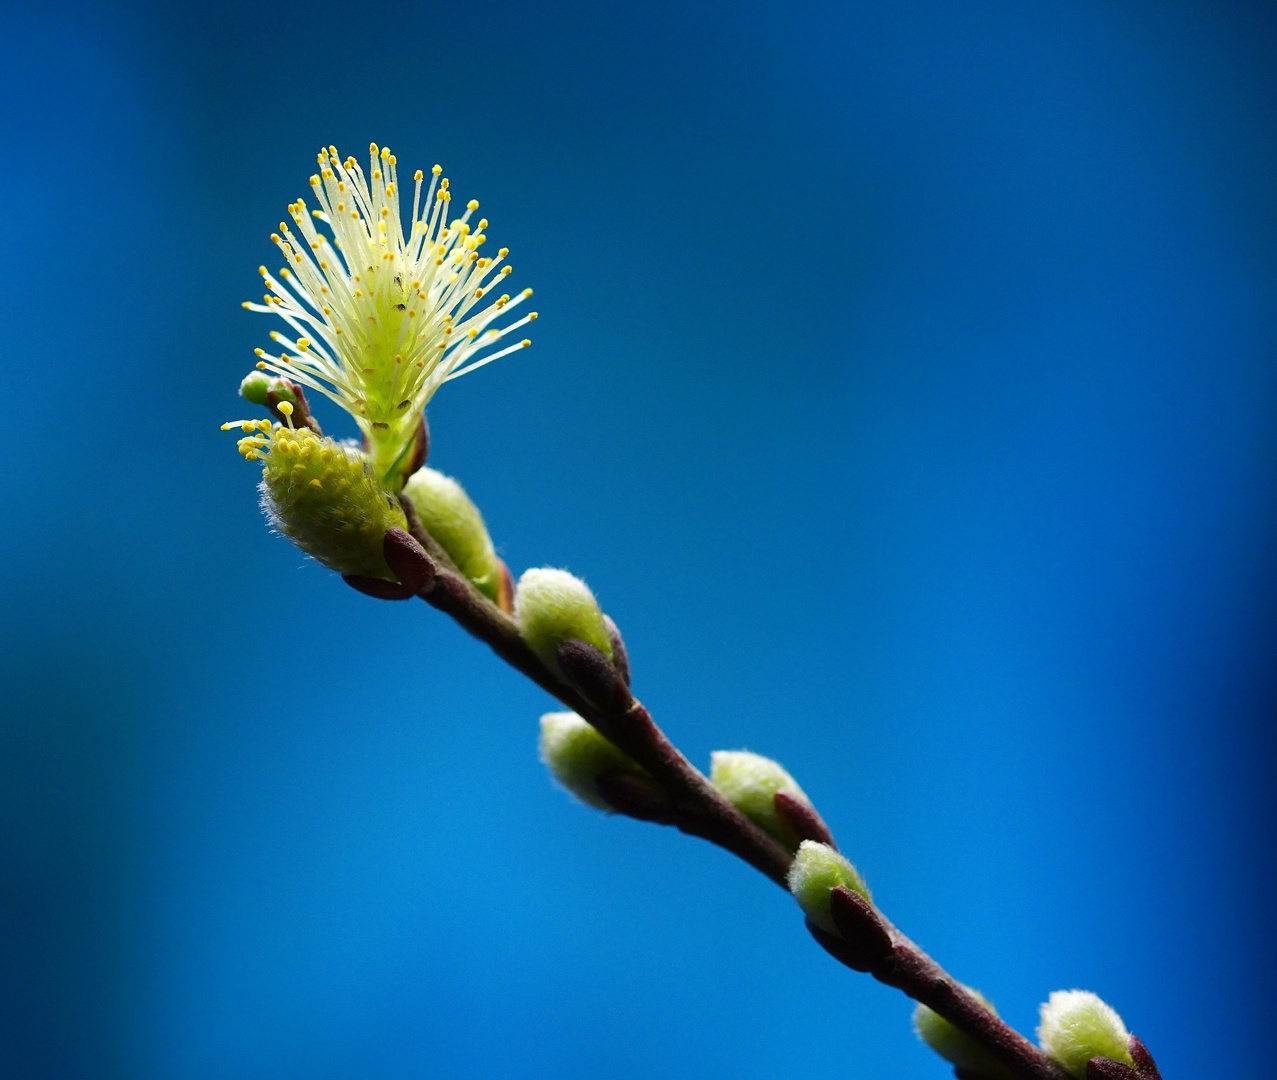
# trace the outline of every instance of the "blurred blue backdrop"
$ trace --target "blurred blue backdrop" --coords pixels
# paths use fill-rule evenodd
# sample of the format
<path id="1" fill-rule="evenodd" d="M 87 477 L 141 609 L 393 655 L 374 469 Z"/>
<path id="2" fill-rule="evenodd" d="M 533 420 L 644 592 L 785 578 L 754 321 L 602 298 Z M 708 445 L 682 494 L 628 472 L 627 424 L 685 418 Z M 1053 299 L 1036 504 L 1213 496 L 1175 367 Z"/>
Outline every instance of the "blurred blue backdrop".
<path id="1" fill-rule="evenodd" d="M 535 756 L 536 717 L 551 703 L 433 610 L 359 597 L 262 527 L 248 467 L 217 423 L 244 412 L 234 393 L 269 322 L 241 311 L 285 204 L 304 191 L 318 145 L 389 144 L 407 169 L 442 161 L 460 198 L 478 197 L 541 313 L 533 348 L 445 388 L 432 405 L 433 463 L 469 485 L 512 568 L 556 564 L 584 575 L 627 634 L 639 692 L 692 759 L 741 745 L 780 758 L 812 794 L 894 919 L 1026 1032 L 1050 989 L 1083 986 L 1109 999 L 1175 1078 L 1270 1075 L 1276 607 L 1274 570 L 1277 24 L 1271 4 L 1207 3 L 504 4 L 71 6 L 6 4 L 0 46 L 2 356 L 10 439 L 0 538 L 0 1074 L 36 1078 L 634 1078 L 947 1075 L 910 1033 L 905 999 L 825 958 L 784 894 L 723 853 L 673 832 L 587 812 L 551 786 Z"/>

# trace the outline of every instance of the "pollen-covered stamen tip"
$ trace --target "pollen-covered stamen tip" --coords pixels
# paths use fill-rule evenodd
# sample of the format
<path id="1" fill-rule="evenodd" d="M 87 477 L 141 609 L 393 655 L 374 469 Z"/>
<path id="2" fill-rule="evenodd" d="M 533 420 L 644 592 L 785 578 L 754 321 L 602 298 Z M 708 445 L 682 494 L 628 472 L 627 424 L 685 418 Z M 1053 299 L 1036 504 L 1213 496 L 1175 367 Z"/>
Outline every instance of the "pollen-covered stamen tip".
<path id="1" fill-rule="evenodd" d="M 254 461 L 263 456 L 269 451 L 273 426 L 270 420 L 261 419 L 259 420 L 240 420 L 227 422 L 220 425 L 220 430 L 227 431 L 237 428 L 244 432 L 260 432 L 237 440 L 237 449 L 248 461 Z"/>

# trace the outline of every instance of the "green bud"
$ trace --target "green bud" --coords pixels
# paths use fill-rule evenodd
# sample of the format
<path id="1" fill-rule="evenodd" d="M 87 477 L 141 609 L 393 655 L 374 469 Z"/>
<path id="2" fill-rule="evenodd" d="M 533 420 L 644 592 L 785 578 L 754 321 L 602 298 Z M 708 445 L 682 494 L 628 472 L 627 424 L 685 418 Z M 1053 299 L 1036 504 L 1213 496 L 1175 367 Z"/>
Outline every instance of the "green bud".
<path id="1" fill-rule="evenodd" d="M 711 758 L 711 783 L 748 818 L 791 849 L 797 848 L 801 839 L 776 812 L 774 798 L 777 792 L 783 792 L 810 805 L 810 801 L 788 772 L 775 761 L 747 751 L 714 751 Z"/>
<path id="2" fill-rule="evenodd" d="M 242 397 L 251 403 L 263 406 L 267 405 L 267 394 L 270 387 L 271 377 L 260 371 L 252 371 L 241 382 L 239 392 Z"/>
<path id="3" fill-rule="evenodd" d="M 446 552 L 461 572 L 492 600 L 497 601 L 502 572 L 501 565 L 480 512 L 457 481 L 431 468 L 423 467 L 411 475 L 404 488 L 425 528 Z"/>
<path id="4" fill-rule="evenodd" d="M 606 810 L 611 809 L 598 793 L 593 780 L 602 773 L 615 772 L 647 777 L 647 772 L 574 712 L 546 713 L 540 720 L 541 730 L 539 746 L 541 759 L 558 782 L 570 792 L 589 805 Z"/>
<path id="5" fill-rule="evenodd" d="M 1096 995 L 1088 991 L 1054 991 L 1040 1009 L 1039 1044 L 1044 1052 L 1078 1080 L 1085 1080 L 1088 1061 L 1094 1057 L 1104 1057 L 1129 1066 L 1134 1064 L 1129 1048 L 1129 1035 L 1119 1015 Z"/>
<path id="6" fill-rule="evenodd" d="M 868 889 L 854 866 L 842 855 L 826 844 L 805 839 L 799 847 L 787 877 L 787 885 L 803 911 L 816 925 L 830 933 L 838 933 L 831 914 L 829 894 L 835 887 L 842 886 L 852 890 L 872 904 L 872 899 Z"/>
<path id="7" fill-rule="evenodd" d="M 241 440 L 241 450 L 250 460 L 265 456 L 261 490 L 263 508 L 275 528 L 316 560 L 340 573 L 395 581 L 381 551 L 387 529 L 406 527 L 406 518 L 396 499 L 370 475 L 365 456 L 357 448 L 317 435 L 307 428 L 294 429 L 276 425 L 269 436 L 257 436 Z"/>
<path id="8" fill-rule="evenodd" d="M 938 1054 L 957 1067 L 991 1080 L 1011 1080 L 1013 1073 L 992 1055 L 989 1051 L 925 1005 L 918 1003 L 913 1014 L 913 1026 L 919 1038 Z M 996 1009 L 983 995 L 970 988 L 966 989 L 996 1017 Z"/>
<path id="9" fill-rule="evenodd" d="M 552 671 L 560 673 L 556 652 L 558 645 L 567 640 L 579 640 L 595 647 L 611 660 L 613 649 L 602 612 L 593 594 L 584 582 L 563 570 L 548 568 L 533 568 L 524 572 L 518 584 L 514 604 L 514 613 L 525 641 Z"/>
<path id="10" fill-rule="evenodd" d="M 272 377 L 261 371 L 253 371 L 242 380 L 239 391 L 241 396 L 251 403 L 263 406 L 270 405 L 268 395 L 273 393 L 277 401 L 288 401 L 296 404 L 297 395 L 288 381 L 278 377 Z"/>

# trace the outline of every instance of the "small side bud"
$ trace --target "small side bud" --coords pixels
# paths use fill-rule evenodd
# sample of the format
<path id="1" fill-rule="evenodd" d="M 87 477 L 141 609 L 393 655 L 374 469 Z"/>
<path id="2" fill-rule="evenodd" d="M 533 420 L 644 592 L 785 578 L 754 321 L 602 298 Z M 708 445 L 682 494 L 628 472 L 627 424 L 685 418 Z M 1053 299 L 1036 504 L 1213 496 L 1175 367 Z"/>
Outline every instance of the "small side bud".
<path id="1" fill-rule="evenodd" d="M 276 427 L 262 449 L 247 448 L 254 454 L 266 453 L 261 485 L 262 507 L 275 528 L 320 563 L 344 575 L 359 578 L 395 580 L 383 554 L 383 541 L 389 529 L 403 529 L 407 522 L 397 501 L 369 474 L 364 455 L 352 447 L 316 435 L 308 428 L 293 429 Z"/>
<path id="2" fill-rule="evenodd" d="M 549 669 L 562 676 L 556 652 L 561 642 L 577 640 L 592 646 L 609 659 L 613 656 L 611 643 L 600 607 L 586 584 L 566 571 L 549 568 L 535 568 L 525 571 L 519 581 L 514 600 L 514 615 L 526 642 Z"/>
<path id="3" fill-rule="evenodd" d="M 830 909 L 830 893 L 835 887 L 842 886 L 858 894 L 867 901 L 872 902 L 869 892 L 861 877 L 849 860 L 827 845 L 812 841 L 802 841 L 787 877 L 788 887 L 806 916 L 818 927 L 830 934 L 837 934 L 837 928 Z"/>
<path id="4" fill-rule="evenodd" d="M 539 745 L 541 759 L 558 782 L 571 793 L 587 804 L 610 812 L 615 809 L 604 798 L 596 781 L 600 776 L 648 779 L 648 773 L 573 711 L 543 714 L 540 721 L 541 730 Z"/>
<path id="5" fill-rule="evenodd" d="M 778 792 L 784 793 L 810 806 L 810 802 L 789 773 L 775 761 L 749 751 L 715 751 L 711 756 L 710 782 L 745 816 L 793 851 L 805 837 L 798 835 L 789 823 L 776 812 L 775 798 Z"/>
<path id="6" fill-rule="evenodd" d="M 1078 990 L 1053 992 L 1040 1009 L 1039 1044 L 1044 1052 L 1078 1080 L 1086 1080 L 1088 1062 L 1095 1057 L 1105 1058 L 1129 1066 L 1135 1065 L 1129 1047 L 1130 1037 L 1119 1015 L 1095 994 Z"/>
<path id="7" fill-rule="evenodd" d="M 634 703 L 633 697 L 613 662 L 595 647 L 573 638 L 558 645 L 555 654 L 559 670 L 564 679 L 607 716 L 614 717 L 627 713 Z"/>
<path id="8" fill-rule="evenodd" d="M 248 402 L 261 406 L 267 406 L 267 395 L 270 389 L 271 377 L 260 371 L 255 371 L 250 373 L 241 382 L 239 390 L 240 395 Z"/>
<path id="9" fill-rule="evenodd" d="M 960 1070 L 992 1080 L 1011 1080 L 1013 1073 L 986 1049 L 927 1006 L 919 1003 L 913 1012 L 913 1025 L 917 1036 L 933 1050 Z M 983 995 L 968 987 L 967 991 L 996 1016 L 996 1009 Z"/>
<path id="10" fill-rule="evenodd" d="M 1135 1071 L 1142 1080 L 1161 1080 L 1160 1072 L 1151 1054 L 1139 1038 L 1132 1034 L 1128 1040 L 1128 1045 L 1134 1064 Z"/>
<path id="11" fill-rule="evenodd" d="M 866 972 L 875 971 L 895 950 L 888 926 L 873 904 L 859 893 L 845 886 L 838 886 L 829 891 L 830 912 L 841 946 L 838 956 L 842 962 L 855 970 Z"/>
<path id="12" fill-rule="evenodd" d="M 460 571 L 494 602 L 500 601 L 503 565 L 497 555 L 480 511 L 457 481 L 432 468 L 422 466 L 411 474 L 404 485 L 403 492 L 411 501 L 423 526 L 445 551 Z"/>
<path id="13" fill-rule="evenodd" d="M 404 529 L 392 528 L 387 531 L 383 541 L 383 554 L 390 569 L 411 594 L 420 593 L 434 582 L 436 574 L 435 563 L 414 537 Z"/>

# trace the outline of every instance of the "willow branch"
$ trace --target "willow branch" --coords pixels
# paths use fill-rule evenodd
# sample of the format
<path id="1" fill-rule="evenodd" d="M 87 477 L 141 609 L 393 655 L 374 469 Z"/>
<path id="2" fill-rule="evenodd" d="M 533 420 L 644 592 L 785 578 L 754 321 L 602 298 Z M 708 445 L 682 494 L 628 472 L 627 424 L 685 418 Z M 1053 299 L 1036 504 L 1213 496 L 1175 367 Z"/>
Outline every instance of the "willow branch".
<path id="1" fill-rule="evenodd" d="M 628 663 L 615 664 L 592 646 L 580 641 L 563 642 L 556 653 L 563 677 L 549 669 L 525 642 L 513 617 L 488 599 L 464 576 L 420 522 L 409 500 L 403 500 L 409 530 L 390 530 L 384 548 L 387 561 L 403 585 L 346 579 L 358 589 L 392 600 L 415 595 L 451 617 L 506 662 L 586 720 L 649 773 L 660 789 L 613 773 L 599 778 L 599 789 L 614 810 L 645 820 L 670 824 L 732 852 L 784 888 L 793 853 L 741 813 L 673 745 L 628 688 Z M 988 1050 L 1020 1080 L 1071 1080 L 1062 1068 L 992 1012 L 894 926 L 873 905 L 841 886 L 831 893 L 831 907 L 839 932 L 833 935 L 807 921 L 812 935 L 833 957 L 851 969 L 867 973 L 929 1007 Z M 778 796 L 775 807 L 800 836 L 833 845 L 833 838 L 820 816 L 797 800 Z"/>

